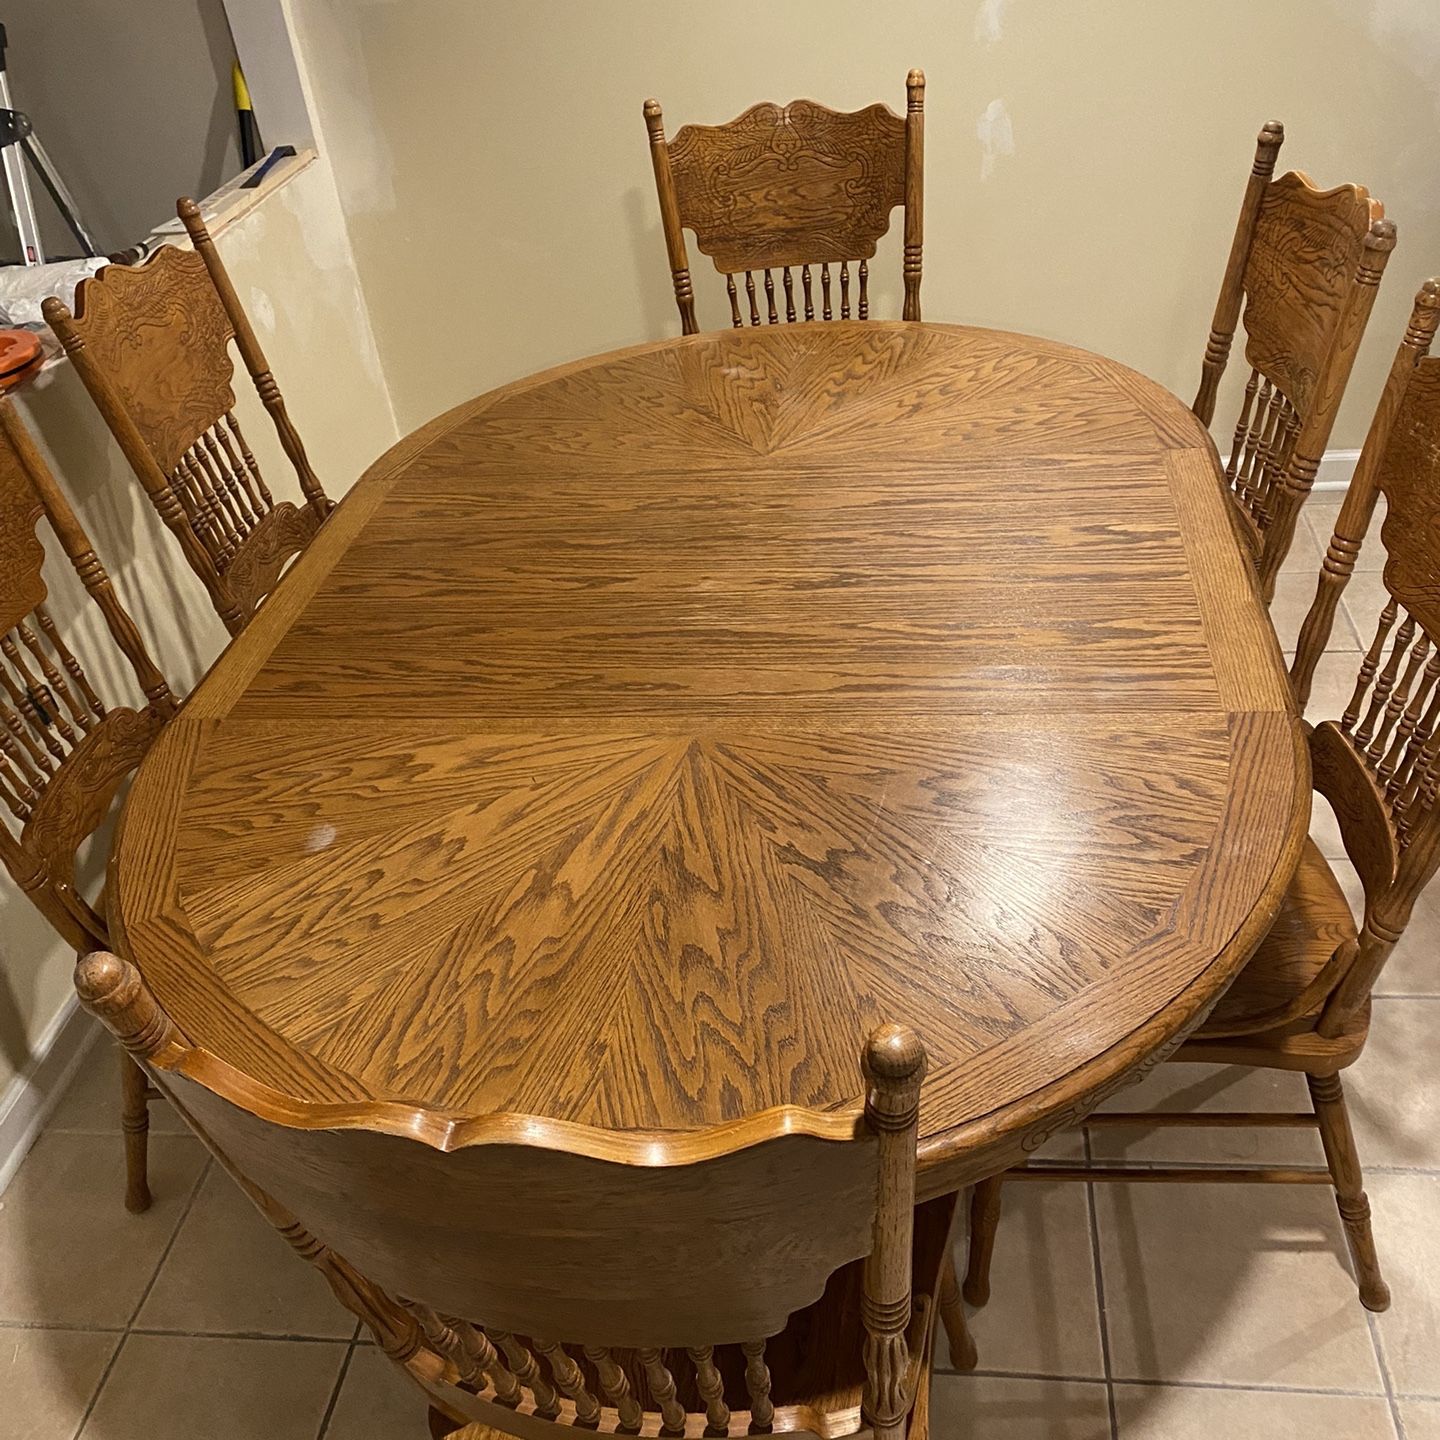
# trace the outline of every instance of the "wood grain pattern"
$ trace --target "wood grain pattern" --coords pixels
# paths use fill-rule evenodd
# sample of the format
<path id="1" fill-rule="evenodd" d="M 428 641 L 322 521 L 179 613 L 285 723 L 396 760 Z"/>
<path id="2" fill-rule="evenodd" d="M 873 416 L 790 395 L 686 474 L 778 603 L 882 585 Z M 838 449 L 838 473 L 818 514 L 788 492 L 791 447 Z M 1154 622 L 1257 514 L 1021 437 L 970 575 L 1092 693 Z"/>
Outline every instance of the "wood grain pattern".
<path id="1" fill-rule="evenodd" d="M 80 951 L 110 943 L 105 919 L 83 894 L 77 873 L 78 851 L 105 820 L 120 789 L 176 709 L 176 701 L 120 601 L 81 524 L 8 399 L 0 398 L 0 864 L 66 943 Z M 42 517 L 100 616 L 103 640 L 112 650 L 105 672 L 81 657 L 96 657 L 96 626 L 57 624 L 48 607 L 39 526 Z M 139 1212 L 151 1203 L 146 1174 L 146 1091 L 132 1065 L 124 1070 L 128 1208 Z M 131 693 L 102 683 L 102 674 L 123 675 L 128 668 Z"/>
<path id="2" fill-rule="evenodd" d="M 904 208 L 904 319 L 919 320 L 923 237 L 923 73 L 913 69 L 907 78 L 907 110 L 903 118 L 879 103 L 855 112 L 838 112 L 808 100 L 756 104 L 725 125 L 686 125 L 667 143 L 660 102 L 647 99 L 644 112 L 675 296 L 686 335 L 698 330 L 683 230 L 689 229 L 726 281 L 734 326 L 781 323 L 817 319 L 825 319 L 868 319 L 868 264 L 896 206 Z M 746 302 L 742 310 L 736 278 L 743 271 Z M 855 264 L 855 302 L 851 303 L 851 264 Z M 776 271 L 780 272 L 783 297 L 777 298 Z M 763 277 L 763 308 L 757 285 L 757 276 Z"/>
<path id="3" fill-rule="evenodd" d="M 1218 387 L 1243 310 L 1246 359 L 1251 367 L 1225 473 L 1238 518 L 1254 555 L 1267 603 L 1292 540 L 1299 511 L 1312 487 L 1395 236 L 1382 204 L 1357 184 L 1321 190 L 1302 172 L 1271 179 L 1285 132 L 1277 121 L 1261 129 L 1205 354 L 1194 411 L 1207 425 L 1213 420 Z"/>
<path id="4" fill-rule="evenodd" d="M 918 1399 L 928 1386 L 936 1292 L 953 1224 L 954 1198 L 914 1207 L 918 1107 L 926 1053 L 913 1031 L 881 1026 L 863 1046 L 864 1111 L 845 1135 L 822 1141 L 798 1131 L 730 1149 L 729 1137 L 689 1163 L 652 1156 L 636 1163 L 567 1152 L 540 1132 L 437 1150 L 416 1136 L 373 1134 L 362 1127 L 292 1127 L 265 1117 L 285 1107 L 191 1044 L 129 963 L 99 951 L 76 965 L 77 992 L 161 1086 L 254 1203 L 447 1416 L 490 1423 L 508 1434 L 539 1437 L 574 1428 L 606 1433 L 743 1434 L 759 1429 L 824 1436 L 866 1433 L 904 1440 Z"/>
<path id="5" fill-rule="evenodd" d="M 44 302 L 45 315 L 162 519 L 173 533 L 231 633 L 238 633 L 273 587 L 288 562 L 304 549 L 332 507 L 313 471 L 261 348 L 194 202 L 183 198 L 177 207 L 195 249 L 162 246 L 139 267 L 109 265 L 77 287 L 75 315 L 55 296 Z M 234 415 L 232 340 L 239 351 L 296 474 L 305 504 L 276 502 Z"/>
<path id="6" fill-rule="evenodd" d="M 920 1131 L 922 1196 L 999 1167 L 1046 1123 L 1198 1021 L 1263 932 L 1298 855 L 1305 822 L 1305 760 L 1276 644 L 1228 530 L 1226 501 L 1199 424 L 1154 384 L 1084 352 L 991 331 L 875 322 L 720 332 L 568 365 L 460 408 L 382 461 L 328 521 L 286 585 L 208 677 L 136 781 L 113 879 L 118 940 L 193 1041 L 317 1115 L 355 1117 L 444 1144 L 520 1122 L 605 1127 L 622 1152 L 680 1146 L 705 1126 L 792 1126 L 797 1105 L 851 1123 L 859 1111 L 852 1037 L 890 1019 L 923 1030 L 930 1059 Z"/>

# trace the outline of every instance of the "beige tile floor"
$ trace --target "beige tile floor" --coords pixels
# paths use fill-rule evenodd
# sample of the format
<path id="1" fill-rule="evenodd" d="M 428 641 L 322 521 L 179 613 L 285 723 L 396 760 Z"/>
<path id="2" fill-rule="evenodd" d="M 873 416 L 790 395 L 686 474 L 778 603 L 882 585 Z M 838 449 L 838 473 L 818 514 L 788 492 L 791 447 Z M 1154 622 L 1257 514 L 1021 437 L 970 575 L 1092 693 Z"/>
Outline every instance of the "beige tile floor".
<path id="1" fill-rule="evenodd" d="M 973 1376 L 938 1370 L 932 1410 L 936 1440 L 1276 1440 L 1440 1440 L 1440 1046 L 1440 887 L 1420 908 L 1380 987 L 1369 1049 L 1347 1077 L 1394 1308 L 1374 1318 L 1358 1306 L 1330 1193 L 1314 1188 L 1037 1184 L 1009 1188 L 990 1305 L 973 1318 L 983 1369 Z M 152 1146 L 155 1209 L 137 1218 L 122 1211 L 114 1056 L 99 1044 L 0 1204 L 0 1440 L 423 1440 L 425 1406 L 336 1306 L 323 1285 L 254 1214 L 173 1116 L 156 1105 Z M 1221 1163 L 1318 1161 L 1316 1142 L 1295 1132 L 1105 1132 L 1063 1138 L 1057 1155 Z M 1116 1102 L 1127 1109 L 1181 1104 L 1223 1109 L 1303 1106 L 1302 1082 L 1176 1064 Z M 1312 504 L 1274 611 L 1283 645 L 1292 645 L 1335 510 L 1321 495 Z M 1373 615 L 1356 605 L 1317 683 L 1315 714 L 1343 705 Z M 1317 814 L 1314 832 L 1351 887 L 1331 818 Z"/>

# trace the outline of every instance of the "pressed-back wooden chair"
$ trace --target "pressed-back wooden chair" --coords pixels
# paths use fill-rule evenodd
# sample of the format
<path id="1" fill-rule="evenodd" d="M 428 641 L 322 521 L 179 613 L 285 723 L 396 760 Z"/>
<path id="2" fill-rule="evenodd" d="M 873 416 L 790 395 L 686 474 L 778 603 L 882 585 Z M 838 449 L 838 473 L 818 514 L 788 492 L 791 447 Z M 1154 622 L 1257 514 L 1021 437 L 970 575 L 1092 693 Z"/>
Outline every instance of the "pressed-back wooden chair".
<path id="1" fill-rule="evenodd" d="M 923 72 L 915 68 L 907 76 L 907 111 L 903 120 L 880 102 L 856 112 L 837 112 L 809 100 L 757 104 L 725 125 L 687 125 L 667 144 L 660 102 L 648 99 L 643 106 L 676 301 L 685 335 L 698 331 L 684 230 L 692 230 L 699 248 L 725 277 L 734 327 L 745 325 L 736 278 L 743 273 L 749 324 L 763 323 L 755 274 L 763 274 L 763 313 L 769 322 L 869 317 L 868 265 L 897 205 L 904 208 L 903 258 L 904 320 L 919 320 L 923 225 Z M 857 265 L 852 313 L 850 265 Z M 777 296 L 775 272 L 780 271 L 782 292 Z"/>
<path id="2" fill-rule="evenodd" d="M 926 1055 L 914 1033 L 900 1026 L 882 1027 L 863 1048 L 868 1096 L 862 1116 L 777 1111 L 688 1136 L 630 1135 L 506 1114 L 462 1122 L 395 1103 L 305 1107 L 235 1071 L 186 1039 L 127 961 L 97 952 L 77 965 L 77 992 L 149 1071 L 256 1204 L 429 1395 L 437 1435 L 471 1422 L 525 1438 L 574 1432 L 687 1435 L 785 1432 L 903 1438 L 929 1374 L 936 1291 L 950 1242 L 953 1198 L 914 1207 L 917 1118 Z"/>
<path id="3" fill-rule="evenodd" d="M 1376 1311 L 1388 1306 L 1340 1072 L 1358 1058 L 1368 1035 L 1371 988 L 1409 922 L 1414 905 L 1440 865 L 1440 565 L 1434 538 L 1440 531 L 1440 357 L 1427 356 L 1440 316 L 1440 281 L 1430 280 L 1418 296 L 1324 559 L 1314 600 L 1303 626 L 1291 678 L 1302 710 L 1341 595 L 1350 576 L 1380 493 L 1387 497 L 1384 582 L 1388 596 L 1344 714 L 1314 726 L 1309 736 L 1314 786 L 1334 806 L 1345 847 L 1362 883 L 1365 910 L 1358 928 L 1338 881 L 1312 840 L 1308 842 L 1271 932 L 1198 1032 L 1172 1054 L 1173 1060 L 1301 1071 L 1307 1075 L 1313 1114 L 1115 1113 L 1089 1116 L 1088 1126 L 1314 1126 L 1320 1134 L 1328 1169 L 1112 1167 L 1015 1171 L 977 1187 L 973 1200 L 971 1261 L 964 1294 L 975 1304 L 985 1303 L 1002 1179 L 1021 1175 L 1099 1180 L 1332 1183 L 1365 1306 Z"/>
<path id="4" fill-rule="evenodd" d="M 0 856 L 8 873 L 66 943 L 83 953 L 108 943 L 104 918 L 83 896 L 76 874 L 78 850 L 103 823 L 117 792 L 176 708 L 175 699 L 147 651 L 79 522 L 8 399 L 0 397 L 0 816 Z M 103 700 L 104 681 L 77 658 L 88 649 L 73 635 L 63 638 L 46 604 L 45 549 L 37 529 L 42 516 L 100 614 L 110 638 L 144 695 L 138 706 Z M 126 1138 L 127 1207 L 138 1212 L 150 1204 L 146 1170 L 148 1088 L 142 1071 L 126 1057 L 122 1059 L 123 1126 Z"/>
<path id="5" fill-rule="evenodd" d="M 1193 413 L 1208 426 L 1214 417 L 1218 387 L 1243 310 L 1245 357 L 1251 368 L 1224 475 L 1268 603 L 1293 536 L 1301 506 L 1311 491 L 1396 233 L 1381 204 L 1356 184 L 1321 191 L 1300 171 L 1272 178 L 1285 131 L 1274 121 L 1261 129 L 1207 345 Z"/>
<path id="6" fill-rule="evenodd" d="M 160 516 L 173 533 L 231 635 L 239 633 L 291 559 L 305 547 L 333 506 L 314 474 L 263 353 L 194 200 L 181 199 L 176 207 L 195 249 L 162 246 L 138 267 L 110 265 L 78 286 L 74 314 L 56 297 L 44 301 L 43 312 Z M 234 416 L 232 339 L 297 475 L 304 505 L 274 499 Z"/>

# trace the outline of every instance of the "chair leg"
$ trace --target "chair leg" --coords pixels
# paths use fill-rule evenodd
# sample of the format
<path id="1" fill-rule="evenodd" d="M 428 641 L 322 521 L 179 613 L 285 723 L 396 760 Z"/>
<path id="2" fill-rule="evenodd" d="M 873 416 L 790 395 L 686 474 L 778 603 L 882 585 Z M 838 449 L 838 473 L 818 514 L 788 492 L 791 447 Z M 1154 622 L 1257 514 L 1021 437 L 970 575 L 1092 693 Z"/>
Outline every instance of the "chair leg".
<path id="1" fill-rule="evenodd" d="M 1306 1076 L 1344 1229 L 1357 1278 L 1361 1302 L 1370 1311 L 1384 1311 L 1391 1303 L 1390 1291 L 1382 1276 L 1372 1230 L 1370 1205 L 1363 1188 L 1362 1170 L 1339 1075 Z"/>
<path id="2" fill-rule="evenodd" d="M 968 1268 L 963 1291 L 964 1297 L 973 1307 L 984 1307 L 990 1296 L 990 1269 L 1001 1210 L 1001 1191 L 1004 1175 L 996 1175 L 978 1183 L 973 1189 L 971 1201 Z"/>
<path id="3" fill-rule="evenodd" d="M 131 1213 L 142 1213 L 150 1207 L 152 1198 L 148 1183 L 148 1141 L 149 1119 L 148 1113 L 149 1083 L 146 1074 L 131 1056 L 122 1050 L 120 1054 L 122 1091 L 122 1126 L 124 1134 L 126 1174 L 125 1206 Z"/>
<path id="4" fill-rule="evenodd" d="M 973 1370 L 978 1363 L 978 1353 L 965 1316 L 952 1252 L 947 1254 L 940 1282 L 939 1304 L 940 1316 L 947 1335 L 952 1366 L 959 1370 Z"/>

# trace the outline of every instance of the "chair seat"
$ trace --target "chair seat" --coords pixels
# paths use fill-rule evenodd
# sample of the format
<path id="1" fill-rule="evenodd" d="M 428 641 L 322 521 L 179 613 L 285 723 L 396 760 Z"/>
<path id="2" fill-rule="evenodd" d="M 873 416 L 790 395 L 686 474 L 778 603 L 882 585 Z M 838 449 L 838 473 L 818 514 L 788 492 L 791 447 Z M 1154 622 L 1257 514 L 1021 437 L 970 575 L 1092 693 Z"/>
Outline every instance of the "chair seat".
<path id="1" fill-rule="evenodd" d="M 1194 1038 L 1201 1039 L 1243 1035 L 1272 1030 L 1317 1012 L 1333 985 L 1337 966 L 1347 959 L 1343 953 L 1337 961 L 1335 952 L 1357 940 L 1357 926 L 1338 879 L 1314 842 L 1307 838 L 1298 866 L 1269 932 Z"/>

